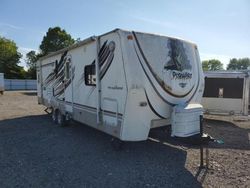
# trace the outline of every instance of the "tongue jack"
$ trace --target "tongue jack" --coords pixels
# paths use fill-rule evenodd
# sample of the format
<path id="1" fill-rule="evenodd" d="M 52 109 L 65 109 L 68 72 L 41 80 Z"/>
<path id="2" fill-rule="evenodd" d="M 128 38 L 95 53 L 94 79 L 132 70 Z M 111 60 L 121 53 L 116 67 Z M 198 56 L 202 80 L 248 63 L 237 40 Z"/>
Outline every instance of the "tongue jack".
<path id="1" fill-rule="evenodd" d="M 209 154 L 208 143 L 210 142 L 214 142 L 218 144 L 224 144 L 224 141 L 222 140 L 218 140 L 214 138 L 207 134 L 204 134 L 203 131 L 203 117 L 204 116 L 200 115 L 200 164 L 199 168 L 204 168 L 208 169 L 209 167 Z M 204 166 L 204 145 L 208 146 L 206 148 L 205 146 L 206 162 L 206 166 Z"/>

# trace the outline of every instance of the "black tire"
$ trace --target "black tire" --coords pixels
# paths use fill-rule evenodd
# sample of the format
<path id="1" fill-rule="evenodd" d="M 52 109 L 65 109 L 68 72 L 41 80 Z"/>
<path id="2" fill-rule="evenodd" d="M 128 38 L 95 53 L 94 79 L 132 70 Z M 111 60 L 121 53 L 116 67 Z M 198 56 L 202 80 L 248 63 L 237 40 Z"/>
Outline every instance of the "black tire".
<path id="1" fill-rule="evenodd" d="M 112 138 L 111 140 L 111 144 L 114 150 L 118 151 L 122 150 L 124 146 L 124 142 L 117 138 Z"/>
<path id="2" fill-rule="evenodd" d="M 62 127 L 66 126 L 67 123 L 65 115 L 63 115 L 58 109 L 57 118 L 57 124 Z"/>
<path id="3" fill-rule="evenodd" d="M 58 121 L 58 119 L 57 121 L 58 117 L 58 110 L 54 109 L 52 109 L 51 118 L 52 116 L 52 120 L 56 125 Z"/>

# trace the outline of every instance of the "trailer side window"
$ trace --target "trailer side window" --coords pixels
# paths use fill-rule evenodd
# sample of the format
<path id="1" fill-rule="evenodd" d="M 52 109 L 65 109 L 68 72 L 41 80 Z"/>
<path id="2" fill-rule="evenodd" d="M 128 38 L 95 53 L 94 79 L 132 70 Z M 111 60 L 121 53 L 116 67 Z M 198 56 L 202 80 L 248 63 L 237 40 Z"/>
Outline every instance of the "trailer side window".
<path id="1" fill-rule="evenodd" d="M 37 70 L 37 82 L 40 83 L 40 74 Z"/>
<path id="2" fill-rule="evenodd" d="M 96 75 L 95 64 L 93 64 L 85 66 L 84 70 L 85 84 L 86 85 L 91 86 L 95 86 L 96 84 Z"/>
<path id="3" fill-rule="evenodd" d="M 65 79 L 70 79 L 71 75 L 70 73 L 71 65 L 71 60 L 72 59 L 68 58 L 65 63 Z"/>

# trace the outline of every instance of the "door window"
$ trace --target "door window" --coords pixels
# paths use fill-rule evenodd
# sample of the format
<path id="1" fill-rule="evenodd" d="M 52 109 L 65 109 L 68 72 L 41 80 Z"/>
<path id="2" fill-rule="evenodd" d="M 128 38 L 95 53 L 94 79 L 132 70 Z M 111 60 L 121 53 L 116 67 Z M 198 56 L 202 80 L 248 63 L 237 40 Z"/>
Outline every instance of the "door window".
<path id="1" fill-rule="evenodd" d="M 90 86 L 95 86 L 96 84 L 96 75 L 95 64 L 93 64 L 85 66 L 84 70 L 85 80 L 85 85 Z"/>

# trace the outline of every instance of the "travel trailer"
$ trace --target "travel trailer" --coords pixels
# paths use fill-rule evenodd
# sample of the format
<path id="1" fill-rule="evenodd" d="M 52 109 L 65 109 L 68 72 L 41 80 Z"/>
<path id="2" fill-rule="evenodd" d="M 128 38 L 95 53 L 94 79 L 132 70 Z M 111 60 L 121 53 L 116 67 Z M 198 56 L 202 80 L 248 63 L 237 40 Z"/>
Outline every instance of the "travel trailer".
<path id="1" fill-rule="evenodd" d="M 250 73 L 249 69 L 244 71 L 211 71 L 205 72 L 205 89 L 203 97 L 202 102 L 205 112 L 205 118 L 212 119 L 228 121 L 232 122 L 237 124 L 237 121 L 250 121 Z"/>
<path id="2" fill-rule="evenodd" d="M 204 88 L 204 80 L 198 50 L 196 44 L 176 38 L 152 34 L 117 29 L 102 35 L 88 38 L 69 47 L 47 55 L 39 59 L 37 63 L 38 93 L 38 102 L 53 110 L 52 111 L 52 120 L 60 125 L 64 125 L 71 119 L 95 128 L 123 141 L 141 141 L 147 139 L 150 129 L 169 125 L 172 125 L 172 136 L 181 137 L 189 137 L 200 133 L 200 116 L 203 110 L 200 104 Z"/>
<path id="3" fill-rule="evenodd" d="M 0 73 L 0 94 L 3 95 L 4 91 L 4 73 Z"/>

